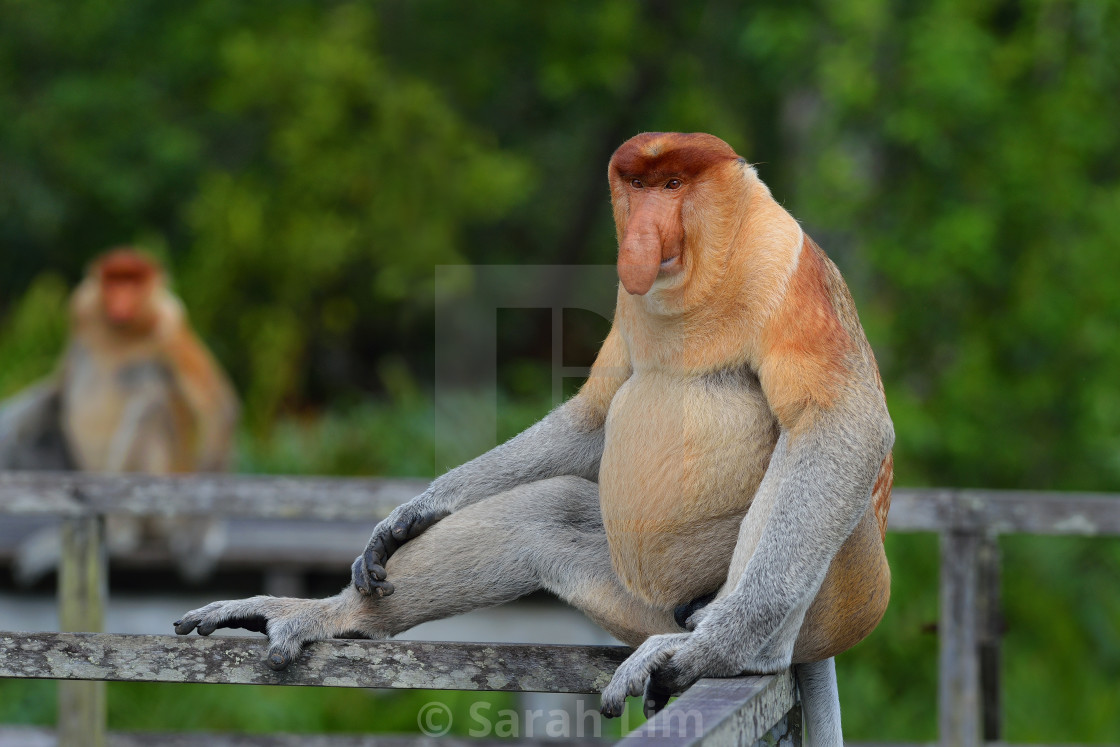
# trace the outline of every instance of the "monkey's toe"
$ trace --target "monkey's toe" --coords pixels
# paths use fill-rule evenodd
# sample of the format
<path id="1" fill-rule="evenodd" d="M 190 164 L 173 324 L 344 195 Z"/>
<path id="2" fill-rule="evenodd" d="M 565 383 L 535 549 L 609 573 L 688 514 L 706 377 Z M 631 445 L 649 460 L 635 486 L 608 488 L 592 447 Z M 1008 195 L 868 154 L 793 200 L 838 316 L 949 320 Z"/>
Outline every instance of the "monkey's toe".
<path id="1" fill-rule="evenodd" d="M 273 649 L 269 651 L 266 660 L 267 666 L 274 671 L 282 671 L 291 663 L 292 657 L 285 651 L 277 649 Z"/>

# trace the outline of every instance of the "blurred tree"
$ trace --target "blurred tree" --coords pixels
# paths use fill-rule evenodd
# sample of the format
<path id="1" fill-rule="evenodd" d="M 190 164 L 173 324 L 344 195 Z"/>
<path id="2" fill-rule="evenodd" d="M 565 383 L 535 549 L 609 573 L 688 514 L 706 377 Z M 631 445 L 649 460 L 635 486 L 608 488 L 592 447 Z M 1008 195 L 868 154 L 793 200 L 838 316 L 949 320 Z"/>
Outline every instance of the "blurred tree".
<path id="1" fill-rule="evenodd" d="M 0 182 L 0 229 L 10 272 L 0 279 L 6 301 L 46 266 L 74 275 L 91 255 L 124 240 L 135 240 L 166 253 L 192 316 L 243 390 L 251 425 L 271 424 L 281 403 L 294 407 L 339 396 L 374 379 L 369 374 L 387 350 L 428 348 L 423 320 L 430 314 L 432 266 L 464 261 L 462 227 L 501 215 L 520 199 L 530 172 L 522 161 L 496 150 L 491 139 L 462 120 L 430 85 L 389 71 L 376 52 L 374 15 L 363 3 L 289 3 L 279 12 L 272 2 L 226 6 L 212 1 L 186 12 L 155 3 L 108 7 L 98 3 L 78 4 L 62 23 L 56 6 L 12 3 L 5 5 L 0 44 L 4 70 L 27 69 L 29 75 L 0 81 L 0 106 L 15 115 L 0 122 L 0 161 L 9 177 Z M 0 385 L 26 384 L 23 376 L 6 376 Z"/>

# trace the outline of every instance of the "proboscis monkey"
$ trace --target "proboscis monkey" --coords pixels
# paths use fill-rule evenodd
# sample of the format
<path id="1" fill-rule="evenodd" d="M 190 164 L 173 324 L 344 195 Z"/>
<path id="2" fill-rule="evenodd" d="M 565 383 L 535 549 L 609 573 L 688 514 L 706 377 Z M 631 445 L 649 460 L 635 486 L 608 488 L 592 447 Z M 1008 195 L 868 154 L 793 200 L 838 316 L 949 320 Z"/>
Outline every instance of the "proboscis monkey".
<path id="1" fill-rule="evenodd" d="M 56 375 L 18 397 L 0 413 L 0 467 L 30 469 L 47 467 L 111 473 L 132 472 L 159 474 L 223 470 L 228 467 L 238 410 L 237 398 L 224 373 L 190 327 L 182 303 L 167 287 L 162 270 L 153 260 L 131 249 L 116 249 L 95 260 L 70 300 L 70 342 Z M 173 549 L 179 539 L 192 544 L 189 534 L 203 532 L 210 524 L 181 520 L 156 532 L 169 533 Z M 118 520 L 117 535 L 139 529 Z M 185 561 L 184 570 L 198 565 L 197 553 Z"/>
<path id="2" fill-rule="evenodd" d="M 580 393 L 524 433 L 444 475 L 377 526 L 364 553 L 352 565 L 352 586 L 325 600 L 262 597 L 215 603 L 189 613 L 175 624 L 178 634 L 237 626 L 268 633 L 270 667 L 287 667 L 306 641 L 352 635 L 383 637 L 432 619 L 507 601 L 542 587 L 572 603 L 620 639 L 637 647 L 603 692 L 603 713 L 619 715 L 627 695 L 643 695 L 650 711 L 701 677 L 774 672 L 798 664 L 810 740 L 823 746 L 842 743 L 833 657 L 868 635 L 886 610 L 890 579 L 882 543 L 892 481 L 893 430 L 873 355 L 840 272 L 772 196 L 753 168 L 723 141 L 705 134 L 646 133 L 625 142 L 612 157 L 608 171 L 618 238 L 620 284 L 613 326 Z"/>

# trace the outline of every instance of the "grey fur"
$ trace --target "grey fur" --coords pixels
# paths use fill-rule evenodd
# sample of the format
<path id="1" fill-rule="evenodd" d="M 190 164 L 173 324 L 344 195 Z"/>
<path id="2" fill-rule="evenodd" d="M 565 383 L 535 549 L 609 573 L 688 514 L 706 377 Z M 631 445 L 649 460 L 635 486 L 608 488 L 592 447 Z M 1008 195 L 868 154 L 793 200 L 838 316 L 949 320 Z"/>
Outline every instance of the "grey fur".
<path id="1" fill-rule="evenodd" d="M 424 622 L 510 601 L 538 589 L 545 589 L 578 607 L 620 639 L 635 643 L 653 634 L 676 629 L 670 612 L 657 610 L 629 595 L 614 574 L 600 517 L 597 485 L 580 477 L 565 476 L 528 483 L 471 504 L 455 512 L 400 548 L 388 561 L 387 573 L 394 579 L 395 594 L 375 599 L 349 586 L 336 596 L 318 601 L 261 596 L 243 600 L 216 602 L 188 613 L 175 623 L 176 633 L 186 634 L 197 628 L 204 636 L 221 627 L 245 627 L 266 618 L 270 645 L 267 663 L 277 669 L 288 665 L 306 642 L 336 637 L 384 638 Z"/>
<path id="2" fill-rule="evenodd" d="M 796 671 L 805 719 L 803 724 L 805 735 L 804 743 L 812 747 L 843 747 L 843 738 L 841 728 L 841 715 L 834 657 L 822 661 L 796 665 Z"/>
<path id="3" fill-rule="evenodd" d="M 553 477 L 569 475 L 597 481 L 604 440 L 603 427 L 588 429 L 581 427 L 569 404 L 564 404 L 519 435 L 436 479 L 423 494 L 397 508 L 375 528 L 364 552 L 355 562 L 352 571 L 354 585 L 363 593 L 386 596 L 394 592 L 394 584 L 385 580 L 385 562 L 400 544 L 413 538 L 433 523 L 465 507 L 513 487 Z"/>
<path id="4" fill-rule="evenodd" d="M 0 405 L 0 469 L 31 470 L 70 470 L 74 468 L 74 462 L 66 439 L 61 427 L 61 403 L 60 388 L 54 379 L 44 381 L 14 396 Z"/>

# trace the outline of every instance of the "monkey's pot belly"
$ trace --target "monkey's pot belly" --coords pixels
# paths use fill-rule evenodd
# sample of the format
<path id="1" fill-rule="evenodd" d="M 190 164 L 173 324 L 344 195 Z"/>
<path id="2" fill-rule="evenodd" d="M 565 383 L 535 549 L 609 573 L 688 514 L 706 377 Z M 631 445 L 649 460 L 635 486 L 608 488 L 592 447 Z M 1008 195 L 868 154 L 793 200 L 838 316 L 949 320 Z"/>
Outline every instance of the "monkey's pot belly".
<path id="1" fill-rule="evenodd" d="M 660 372 L 636 372 L 613 397 L 607 418 L 605 447 L 599 475 L 601 507 L 614 567 L 627 588 L 653 604 L 668 609 L 718 588 L 724 582 L 741 521 L 765 472 L 778 435 L 777 425 L 755 378 L 747 372 L 692 377 Z"/>

